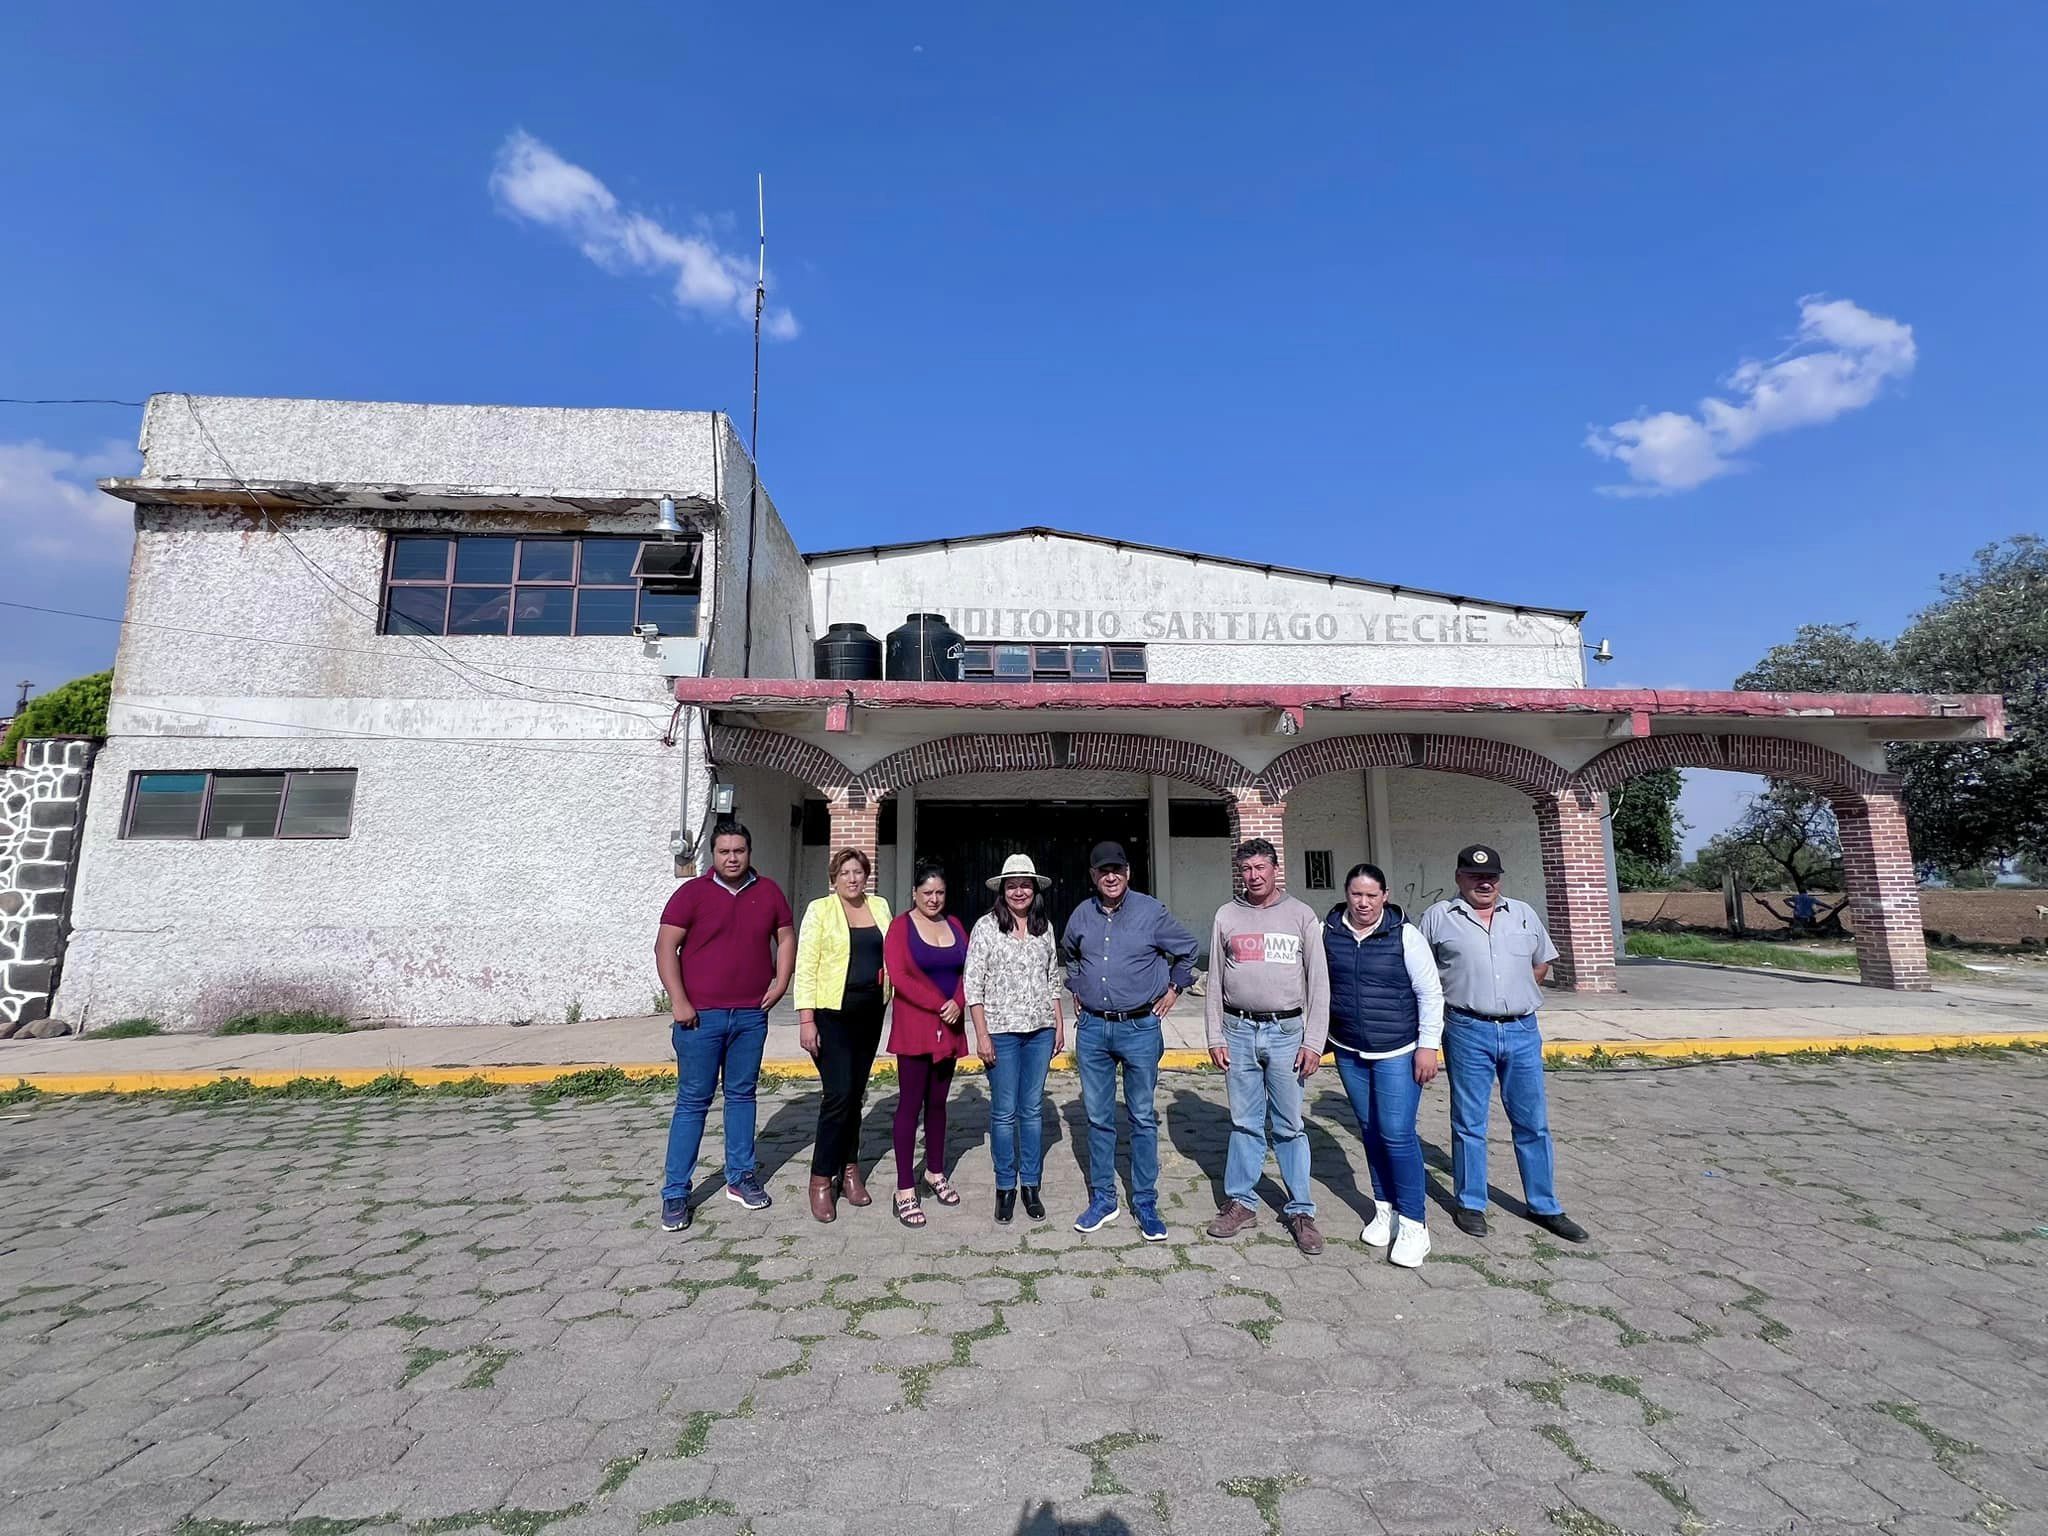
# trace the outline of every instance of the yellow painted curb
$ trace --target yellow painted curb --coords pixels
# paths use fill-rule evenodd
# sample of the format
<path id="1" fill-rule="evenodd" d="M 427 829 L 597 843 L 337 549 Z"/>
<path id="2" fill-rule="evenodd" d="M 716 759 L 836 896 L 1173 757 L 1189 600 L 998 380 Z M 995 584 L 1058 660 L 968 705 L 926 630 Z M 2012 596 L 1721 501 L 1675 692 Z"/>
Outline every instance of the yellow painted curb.
<path id="1" fill-rule="evenodd" d="M 201 1087 L 228 1079 L 244 1079 L 257 1088 L 276 1088 L 295 1081 L 330 1080 L 352 1089 L 395 1075 L 423 1087 L 473 1081 L 509 1086 L 536 1086 L 582 1072 L 617 1070 L 635 1079 L 673 1078 L 673 1062 L 577 1062 L 573 1063 L 327 1069 L 216 1069 L 90 1073 L 0 1072 L 0 1091 L 23 1082 L 48 1095 L 131 1094 Z M 1612 1058 L 1743 1058 L 1794 1053 L 1823 1054 L 1864 1050 L 1911 1054 L 1979 1047 L 2027 1047 L 2048 1049 L 2048 1034 L 1974 1032 L 1946 1034 L 1551 1042 L 1544 1052 L 1549 1060 L 1583 1060 L 1597 1053 Z M 816 1063 L 803 1058 L 763 1062 L 763 1072 L 785 1079 L 815 1079 Z M 1185 1071 L 1209 1068 L 1207 1050 L 1168 1050 L 1162 1056 L 1162 1071 Z M 977 1059 L 962 1060 L 957 1070 L 970 1076 L 983 1071 Z M 1063 1071 L 1074 1068 L 1072 1053 L 1062 1053 L 1052 1064 Z"/>

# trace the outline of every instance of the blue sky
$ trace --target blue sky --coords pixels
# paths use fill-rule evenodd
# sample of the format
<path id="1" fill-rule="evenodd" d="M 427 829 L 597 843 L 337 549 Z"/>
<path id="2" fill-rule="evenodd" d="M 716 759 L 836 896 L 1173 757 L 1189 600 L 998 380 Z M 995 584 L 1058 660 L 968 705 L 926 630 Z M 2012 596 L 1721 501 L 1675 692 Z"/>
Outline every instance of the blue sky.
<path id="1" fill-rule="evenodd" d="M 1856 621 L 1889 635 L 1983 542 L 2039 528 L 2047 444 L 2032 364 L 2048 352 L 2038 82 L 2048 75 L 2048 13 L 2036 5 L 1399 8 L 1097 7 L 607 5 L 91 6 L 27 2 L 0 26 L 0 395 L 141 397 L 151 390 L 727 409 L 745 418 L 750 342 L 728 284 L 750 259 L 753 173 L 766 173 L 778 339 L 766 355 L 763 470 L 804 546 L 1041 522 L 1544 605 L 1583 606 L 1618 655 L 1598 683 L 1719 687 L 1802 621 Z M 0 596 L 118 613 L 126 550 L 79 486 L 125 464 L 134 410 L 0 407 Z M 0 611 L 0 677 L 49 684 L 108 660 L 111 628 Z M 1688 798 L 1696 823 L 1725 819 L 1729 793 L 1703 786 Z"/>

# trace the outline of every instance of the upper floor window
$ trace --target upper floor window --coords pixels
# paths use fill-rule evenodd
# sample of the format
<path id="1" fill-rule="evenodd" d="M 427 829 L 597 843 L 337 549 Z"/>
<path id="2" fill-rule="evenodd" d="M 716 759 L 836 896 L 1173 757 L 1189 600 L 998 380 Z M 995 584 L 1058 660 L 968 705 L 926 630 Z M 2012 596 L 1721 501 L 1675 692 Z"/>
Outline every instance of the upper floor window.
<path id="1" fill-rule="evenodd" d="M 394 535 L 390 538 L 381 630 L 388 634 L 563 636 L 626 635 L 649 623 L 668 635 L 696 634 L 701 587 L 701 540 L 691 536 L 671 543 L 618 535 L 516 537 L 495 535 Z"/>
<path id="2" fill-rule="evenodd" d="M 356 769 L 333 770 L 142 772 L 132 774 L 121 834 L 128 838 L 205 839 L 311 839 L 348 837 L 350 831 Z"/>
<path id="3" fill-rule="evenodd" d="M 1018 643 L 968 643 L 962 650 L 962 680 L 1114 682 L 1143 682 L 1146 678 L 1146 654 L 1144 645 L 1053 645 Z"/>

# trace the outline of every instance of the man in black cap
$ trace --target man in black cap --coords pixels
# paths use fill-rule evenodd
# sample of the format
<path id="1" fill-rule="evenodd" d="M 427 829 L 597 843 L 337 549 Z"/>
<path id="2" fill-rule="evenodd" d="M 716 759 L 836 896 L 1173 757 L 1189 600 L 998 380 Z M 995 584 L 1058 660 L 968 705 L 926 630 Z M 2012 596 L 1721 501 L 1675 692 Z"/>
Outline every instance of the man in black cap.
<path id="1" fill-rule="evenodd" d="M 1132 1203 L 1142 1235 L 1149 1241 L 1164 1241 L 1169 1233 L 1157 1210 L 1158 1120 L 1155 1099 L 1163 1046 L 1162 1019 L 1192 980 L 1197 941 L 1160 901 L 1129 888 L 1129 859 L 1120 844 L 1104 841 L 1092 848 L 1089 861 L 1095 894 L 1073 910 L 1063 932 L 1062 954 L 1077 1007 L 1075 1050 L 1089 1126 L 1090 1204 L 1074 1225 L 1077 1231 L 1092 1232 L 1120 1215 L 1115 1179 L 1117 1071 L 1122 1068 L 1126 1112 L 1130 1123 Z"/>
<path id="2" fill-rule="evenodd" d="M 1456 875 L 1459 897 L 1430 906 L 1416 926 L 1435 956 L 1444 987 L 1444 1067 L 1450 1082 L 1456 1227 L 1472 1236 L 1486 1236 L 1488 1122 L 1495 1081 L 1512 1126 L 1515 1155 L 1531 1220 L 1567 1242 L 1585 1242 L 1588 1233 L 1565 1214 L 1555 1192 L 1553 1143 L 1549 1130 L 1538 1012 L 1542 983 L 1558 954 L 1537 911 L 1500 893 L 1503 871 L 1497 849 L 1476 843 L 1458 852 Z"/>

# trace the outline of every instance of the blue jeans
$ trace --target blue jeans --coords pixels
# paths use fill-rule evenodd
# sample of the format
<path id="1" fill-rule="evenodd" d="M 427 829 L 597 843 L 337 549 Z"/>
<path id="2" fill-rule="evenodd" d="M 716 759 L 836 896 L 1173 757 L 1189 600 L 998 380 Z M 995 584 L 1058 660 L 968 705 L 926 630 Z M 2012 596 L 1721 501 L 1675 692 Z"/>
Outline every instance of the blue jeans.
<path id="1" fill-rule="evenodd" d="M 1116 1201 L 1115 1161 L 1117 1141 L 1116 1114 L 1117 1072 L 1121 1066 L 1125 1106 L 1130 1125 L 1130 1192 L 1134 1203 L 1156 1202 L 1158 1170 L 1158 1118 L 1155 1099 L 1164 1042 L 1160 1019 L 1149 1014 L 1140 1019 L 1113 1023 L 1081 1008 L 1076 1024 L 1075 1051 L 1089 1126 L 1089 1179 L 1093 1197 Z"/>
<path id="2" fill-rule="evenodd" d="M 711 1101 L 723 1078 L 725 1174 L 728 1185 L 753 1170 L 758 1076 L 767 1037 L 767 1014 L 760 1008 L 714 1009 L 700 1009 L 695 1030 L 672 1025 L 672 1041 L 678 1063 L 678 1085 L 667 1145 L 663 1199 L 688 1199 Z"/>
<path id="3" fill-rule="evenodd" d="M 1416 1125 L 1422 1088 L 1414 1078 L 1413 1054 L 1368 1061 L 1339 1048 L 1334 1056 L 1338 1073 L 1359 1123 L 1375 1200 L 1391 1204 L 1403 1218 L 1420 1224 L 1426 1220 L 1424 1163 Z"/>
<path id="4" fill-rule="evenodd" d="M 1246 1209 L 1257 1209 L 1256 1185 L 1266 1156 L 1269 1118 L 1271 1146 L 1288 1194 L 1285 1212 L 1312 1216 L 1316 1208 L 1310 1194 L 1310 1148 L 1302 1123 L 1303 1086 L 1295 1065 L 1304 1040 L 1301 1018 L 1256 1024 L 1225 1011 L 1223 1033 L 1229 1056 L 1226 1080 L 1232 1123 L 1226 1159 L 1225 1194 Z"/>
<path id="5" fill-rule="evenodd" d="M 1035 1187 L 1042 1182 L 1043 1142 L 1043 1109 L 1047 1077 L 1056 1033 L 1050 1026 L 1026 1033 L 998 1032 L 990 1037 L 996 1053 L 989 1077 L 991 1101 L 990 1140 L 996 1189 L 1014 1189 L 1020 1183 Z"/>
<path id="6" fill-rule="evenodd" d="M 1513 1144 L 1527 1205 L 1536 1215 L 1562 1212 L 1554 1187 L 1554 1152 L 1549 1130 L 1540 1031 L 1535 1013 L 1504 1023 L 1482 1020 L 1447 1007 L 1443 1062 L 1450 1081 L 1454 1182 L 1460 1207 L 1483 1211 L 1488 1204 L 1487 1130 L 1495 1081 L 1512 1126 Z"/>

